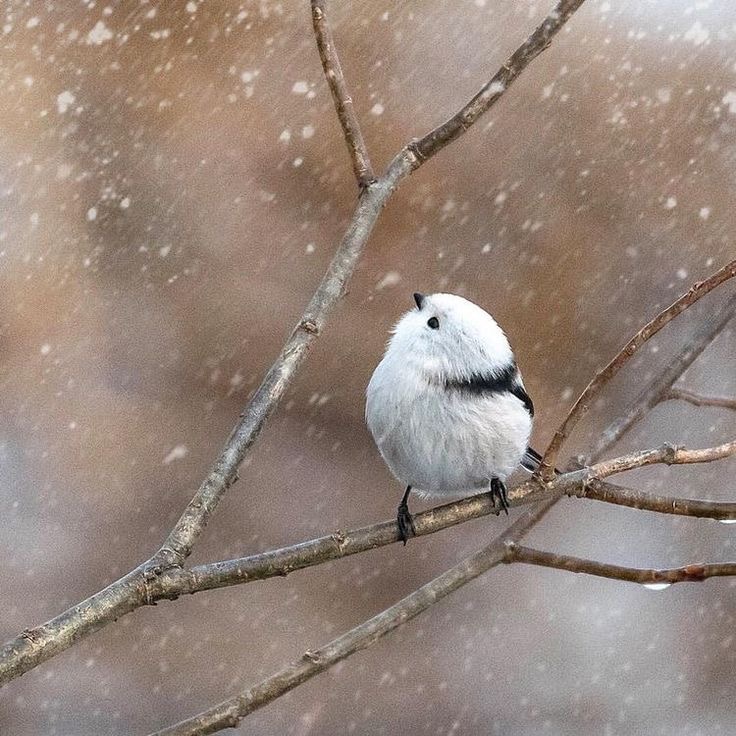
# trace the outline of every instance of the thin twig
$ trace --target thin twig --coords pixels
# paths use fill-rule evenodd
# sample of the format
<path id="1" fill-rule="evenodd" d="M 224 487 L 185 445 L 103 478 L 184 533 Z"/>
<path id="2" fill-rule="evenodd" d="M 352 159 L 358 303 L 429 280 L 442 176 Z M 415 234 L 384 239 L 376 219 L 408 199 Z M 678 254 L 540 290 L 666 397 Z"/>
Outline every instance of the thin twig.
<path id="1" fill-rule="evenodd" d="M 447 144 L 454 140 L 501 98 L 503 91 L 497 90 L 484 101 L 476 116 L 465 121 L 461 130 L 445 124 L 422 138 L 418 149 L 416 141 L 404 147 L 377 181 L 362 190 L 346 233 L 322 281 L 294 330 L 240 417 L 219 457 L 158 552 L 150 559 L 107 587 L 42 625 L 27 630 L 4 645 L 0 651 L 0 687 L 68 648 L 75 642 L 115 620 L 120 616 L 146 604 L 152 582 L 165 570 L 182 566 L 228 488 L 237 480 L 237 470 L 290 384 L 308 349 L 324 327 L 329 314 L 343 293 L 382 209 L 401 182 Z M 515 54 L 514 79 L 544 49 L 560 26 L 559 19 L 566 21 L 583 0 L 573 3 L 561 2 Z M 421 142 L 432 138 L 432 143 L 426 145 Z"/>
<path id="2" fill-rule="evenodd" d="M 674 387 L 664 396 L 663 400 L 682 400 L 699 407 L 710 407 L 727 408 L 732 410 L 736 410 L 736 398 L 702 395 L 696 392 L 681 388 Z"/>
<path id="3" fill-rule="evenodd" d="M 736 441 L 732 441 L 716 446 L 699 449 L 688 449 L 665 444 L 659 448 L 639 451 L 598 463 L 584 470 L 590 478 L 603 478 L 633 469 L 660 463 L 669 465 L 680 464 L 695 464 L 722 459 L 736 454 Z M 568 477 L 575 474 L 569 472 Z"/>
<path id="4" fill-rule="evenodd" d="M 154 736 L 203 736 L 230 727 L 234 727 L 249 714 L 356 652 L 368 647 L 380 638 L 413 618 L 439 600 L 503 561 L 506 553 L 505 542 L 511 538 L 518 538 L 546 513 L 552 502 L 548 501 L 526 512 L 492 543 L 462 561 L 389 608 L 318 649 L 305 652 L 303 656 L 252 688 L 176 725 L 157 732 Z"/>
<path id="5" fill-rule="evenodd" d="M 421 162 L 435 154 L 465 132 L 482 115 L 490 108 L 519 76 L 532 60 L 548 47 L 555 36 L 579 7 L 583 4 L 584 0 L 559 0 L 552 11 L 527 39 L 507 60 L 487 83 L 456 113 L 446 121 L 413 143 L 412 148 Z"/>
<path id="6" fill-rule="evenodd" d="M 593 479 L 567 492 L 568 496 L 599 501 L 611 504 L 660 513 L 721 520 L 736 520 L 736 503 L 720 502 L 656 495 L 610 483 L 597 479 Z"/>
<path id="7" fill-rule="evenodd" d="M 506 546 L 506 556 L 504 561 L 508 563 L 520 563 L 548 567 L 576 573 L 582 573 L 612 579 L 648 585 L 662 586 L 685 582 L 699 582 L 711 577 L 736 575 L 736 562 L 702 564 L 698 563 L 677 568 L 661 569 L 652 569 L 632 568 L 571 556 L 555 554 L 519 545 L 510 541 Z"/>
<path id="8" fill-rule="evenodd" d="M 346 83 L 330 27 L 326 15 L 325 0 L 311 0 L 313 26 L 324 74 L 329 85 L 338 117 L 349 152 L 354 173 L 360 187 L 365 187 L 374 182 L 375 177 L 361 130 L 358 118 L 353 106 L 353 102 Z"/>
<path id="9" fill-rule="evenodd" d="M 721 284 L 736 275 L 736 260 L 732 260 L 706 279 L 693 285 L 689 290 L 638 331 L 608 364 L 596 374 L 570 410 L 566 418 L 553 437 L 545 452 L 539 470 L 541 477 L 548 480 L 554 476 L 554 469 L 561 447 L 579 421 L 586 413 L 592 401 L 600 391 L 634 355 L 638 349 L 656 334 L 667 324 L 682 312 Z"/>
<path id="10" fill-rule="evenodd" d="M 736 293 L 711 315 L 701 325 L 699 330 L 690 339 L 687 347 L 665 366 L 662 372 L 645 388 L 620 417 L 611 422 L 598 438 L 590 452 L 590 458 L 597 459 L 614 444 L 651 409 L 662 401 L 671 388 L 725 328 L 736 314 Z"/>

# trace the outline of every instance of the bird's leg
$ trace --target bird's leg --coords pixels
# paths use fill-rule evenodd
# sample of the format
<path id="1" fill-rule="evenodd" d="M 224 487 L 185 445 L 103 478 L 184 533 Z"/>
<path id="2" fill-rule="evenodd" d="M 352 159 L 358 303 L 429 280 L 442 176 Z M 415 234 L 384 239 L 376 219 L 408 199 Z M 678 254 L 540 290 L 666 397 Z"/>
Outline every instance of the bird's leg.
<path id="1" fill-rule="evenodd" d="M 499 515 L 501 508 L 508 516 L 508 510 L 509 506 L 505 483 L 495 476 L 491 481 L 490 486 L 491 498 L 494 508 L 497 508 L 496 500 L 498 499 L 500 506 L 495 514 Z"/>
<path id="2" fill-rule="evenodd" d="M 408 508 L 408 498 L 412 488 L 409 484 L 407 487 L 403 497 L 398 507 L 397 516 L 397 521 L 400 538 L 405 546 L 410 536 L 416 536 L 416 531 L 413 519 Z"/>

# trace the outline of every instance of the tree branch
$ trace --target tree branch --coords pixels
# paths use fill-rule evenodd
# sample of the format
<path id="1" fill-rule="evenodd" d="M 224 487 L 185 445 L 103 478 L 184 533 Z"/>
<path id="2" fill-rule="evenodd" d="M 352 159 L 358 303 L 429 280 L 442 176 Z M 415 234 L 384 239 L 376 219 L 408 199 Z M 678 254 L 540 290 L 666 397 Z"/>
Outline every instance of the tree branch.
<path id="1" fill-rule="evenodd" d="M 386 171 L 376 182 L 362 190 L 347 230 L 323 279 L 278 357 L 243 412 L 215 463 L 162 546 L 152 558 L 109 586 L 42 625 L 27 630 L 4 645 L 0 651 L 0 687 L 71 646 L 76 641 L 114 621 L 120 616 L 146 604 L 153 581 L 165 570 L 182 566 L 228 488 L 237 480 L 237 470 L 269 417 L 291 383 L 309 348 L 324 327 L 328 316 L 342 295 L 382 209 L 401 182 L 447 144 L 456 139 L 502 96 L 503 90 L 496 90 L 479 106 L 473 105 L 474 114 L 460 128 L 441 126 L 417 143 L 413 142 L 399 152 Z M 557 8 L 511 58 L 515 60 L 513 79 L 544 49 L 560 26 L 584 0 L 577 0 L 573 3 L 562 1 Z M 425 145 L 420 143 L 431 138 L 433 143 Z"/>
<path id="2" fill-rule="evenodd" d="M 721 397 L 715 396 L 705 396 L 698 393 L 681 388 L 673 387 L 663 396 L 663 401 L 672 400 L 682 400 L 699 407 L 711 407 L 726 408 L 736 410 L 736 398 Z"/>
<path id="3" fill-rule="evenodd" d="M 596 459 L 615 443 L 650 410 L 662 401 L 670 389 L 724 329 L 736 314 L 736 293 L 714 313 L 708 319 L 688 342 L 688 346 L 668 363 L 658 377 L 645 388 L 622 416 L 612 422 L 601 434 L 591 450 L 589 456 Z"/>
<path id="4" fill-rule="evenodd" d="M 599 392 L 630 359 L 637 350 L 674 318 L 721 284 L 736 275 L 736 260 L 733 260 L 706 279 L 693 285 L 689 290 L 638 331 L 608 364 L 596 374 L 572 407 L 564 421 L 553 437 L 544 455 L 539 470 L 542 478 L 549 480 L 554 474 L 554 469 L 561 447 L 581 418 L 585 415 L 592 401 Z"/>
<path id="5" fill-rule="evenodd" d="M 195 716 L 158 732 L 153 736 L 198 736 L 214 733 L 225 728 L 234 727 L 246 716 L 354 653 L 368 647 L 380 638 L 413 618 L 452 592 L 503 561 L 506 553 L 505 542 L 509 539 L 519 537 L 546 513 L 552 504 L 547 501 L 526 512 L 492 543 L 467 558 L 384 611 L 354 628 L 317 650 L 308 650 L 304 655 L 254 687 Z"/>
<path id="6" fill-rule="evenodd" d="M 357 115 L 354 110 L 352 98 L 347 87 L 332 34 L 327 20 L 325 0 L 311 0 L 313 26 L 324 74 L 329 85 L 338 117 L 349 152 L 354 173 L 360 187 L 366 187 L 375 181 L 375 177 L 360 127 Z"/>
<path id="7" fill-rule="evenodd" d="M 732 441 L 713 447 L 693 450 L 666 444 L 659 448 L 640 451 L 598 463 L 583 471 L 588 474 L 588 478 L 602 478 L 644 466 L 655 464 L 695 464 L 722 459 L 736 454 L 736 441 Z M 568 477 L 575 474 L 569 472 Z"/>
<path id="8" fill-rule="evenodd" d="M 461 135 L 483 115 L 500 97 L 518 77 L 528 64 L 550 45 L 552 40 L 578 8 L 583 4 L 584 0 L 559 0 L 552 11 L 527 39 L 508 59 L 486 84 L 456 113 L 446 121 L 413 143 L 412 148 L 421 162 L 428 159 Z"/>
<path id="9" fill-rule="evenodd" d="M 631 508 L 661 513 L 722 520 L 736 520 L 736 503 L 727 503 L 675 497 L 654 495 L 641 491 L 614 485 L 598 479 L 594 479 L 567 492 L 568 496 L 586 499 L 590 499 Z"/>
<path id="10" fill-rule="evenodd" d="M 346 532 L 337 531 L 330 535 L 264 553 L 199 565 L 189 569 L 172 569 L 164 572 L 149 584 L 149 603 L 165 599 L 287 575 L 295 571 L 374 549 L 401 541 L 396 521 L 390 520 Z M 704 450 L 674 450 L 670 447 L 638 453 L 558 476 L 545 487 L 530 479 L 508 492 L 510 504 L 516 506 L 565 495 L 662 513 L 723 520 L 736 519 L 736 503 L 723 503 L 653 495 L 604 482 L 599 478 L 657 462 L 669 464 L 690 462 L 686 457 L 693 454 L 699 458 L 691 462 L 703 462 L 722 458 L 724 446 Z M 490 493 L 483 493 L 437 507 L 414 515 L 417 537 L 429 535 L 476 518 L 498 513 Z M 729 443 L 730 454 L 736 454 L 736 443 Z M 679 459 L 672 459 L 671 452 L 680 453 Z"/>
<path id="11" fill-rule="evenodd" d="M 736 575 L 736 562 L 701 564 L 691 564 L 680 568 L 660 569 L 645 569 L 625 567 L 572 556 L 554 554 L 519 545 L 514 542 L 507 542 L 504 563 L 520 563 L 548 567 L 576 573 L 582 573 L 612 579 L 648 585 L 666 586 L 683 582 L 699 582 L 711 577 Z"/>
<path id="12" fill-rule="evenodd" d="M 659 449 L 643 451 L 558 476 L 544 488 L 552 494 L 528 511 L 486 546 L 378 615 L 349 631 L 318 650 L 305 653 L 302 657 L 248 691 L 220 703 L 176 725 L 158 732 L 153 736 L 195 736 L 214 733 L 225 728 L 234 727 L 249 714 L 354 653 L 367 647 L 405 622 L 412 619 L 431 605 L 501 562 L 529 561 L 521 558 L 510 557 L 510 550 L 517 550 L 516 542 L 551 509 L 568 486 L 587 482 L 591 475 L 612 474 L 655 463 L 707 462 L 736 452 L 736 441 L 716 447 L 699 450 L 688 450 L 665 445 Z M 247 560 L 217 563 L 214 569 L 199 569 L 197 584 L 210 587 L 248 581 Z M 264 564 L 259 572 L 278 574 L 273 565 L 279 551 L 260 556 Z M 628 570 L 582 560 L 589 566 L 584 572 L 592 571 L 595 565 L 608 570 Z M 398 541 L 398 531 L 393 523 L 389 531 L 388 523 L 381 531 Z M 339 556 L 339 540 L 331 536 L 326 544 L 332 544 L 334 556 Z M 733 573 L 717 573 L 703 567 L 702 576 Z M 548 555 L 552 561 L 577 559 Z M 633 571 L 644 575 L 658 571 Z M 540 487 L 534 478 L 528 485 Z M 547 553 L 534 552 L 543 560 Z M 296 549 L 297 557 L 302 550 Z"/>
<path id="13" fill-rule="evenodd" d="M 104 589 L 42 625 L 25 631 L 0 649 L 0 687 L 69 647 L 75 642 L 137 608 L 147 604 L 149 584 L 166 569 L 181 566 L 227 490 L 237 480 L 237 469 L 291 382 L 308 349 L 324 327 L 328 315 L 342 295 L 380 212 L 401 179 L 411 174 L 413 157 L 403 152 L 396 157 L 380 180 L 362 192 L 346 233 L 323 279 L 276 361 L 246 407 L 216 462 L 159 551 L 150 559 Z"/>

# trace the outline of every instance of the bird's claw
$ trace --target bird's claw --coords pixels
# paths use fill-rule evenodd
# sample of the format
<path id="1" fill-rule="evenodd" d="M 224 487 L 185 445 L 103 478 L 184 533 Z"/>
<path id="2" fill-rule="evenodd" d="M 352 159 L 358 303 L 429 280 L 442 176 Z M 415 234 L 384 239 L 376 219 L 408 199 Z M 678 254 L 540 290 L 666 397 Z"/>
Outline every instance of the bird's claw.
<path id="1" fill-rule="evenodd" d="M 497 478 L 492 478 L 490 486 L 491 498 L 494 508 L 496 508 L 496 515 L 500 514 L 500 511 L 502 510 L 508 515 L 509 506 L 506 488 L 504 482 Z"/>
<path id="2" fill-rule="evenodd" d="M 403 503 L 399 505 L 397 513 L 397 521 L 400 538 L 405 547 L 409 537 L 416 536 L 416 530 L 412 516 L 406 503 Z"/>

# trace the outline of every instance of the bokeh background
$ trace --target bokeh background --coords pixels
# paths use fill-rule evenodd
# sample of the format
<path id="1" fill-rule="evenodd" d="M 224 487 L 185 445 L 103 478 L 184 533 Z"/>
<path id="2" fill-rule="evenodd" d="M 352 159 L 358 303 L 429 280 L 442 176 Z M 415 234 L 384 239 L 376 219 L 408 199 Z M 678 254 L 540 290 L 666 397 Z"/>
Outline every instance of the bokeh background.
<path id="1" fill-rule="evenodd" d="M 301 312 L 331 257 L 356 198 L 351 171 L 314 45 L 307 1 L 47 2 L 4 2 L 0 44 L 0 639 L 40 623 L 119 576 L 154 552 L 206 473 L 239 413 Z M 510 335 L 538 411 L 534 442 L 541 447 L 590 377 L 639 326 L 691 284 L 736 255 L 736 16 L 732 0 L 588 0 L 561 35 L 485 119 L 406 182 L 385 211 L 347 294 L 193 556 L 199 562 L 247 554 L 392 517 L 402 490 L 385 469 L 362 422 L 363 391 L 392 325 L 417 290 L 460 292 L 489 309 Z M 736 732 L 736 586 L 727 578 L 655 592 L 633 585 L 517 566 L 493 570 L 381 642 L 252 716 L 239 728 L 243 734 L 655 734 L 710 735 Z M 492 516 L 430 537 L 252 585 L 207 593 L 133 613 L 0 691 L 0 732 L 5 736 L 141 734 L 171 723 L 240 690 L 389 605 L 476 548 L 508 522 Z M 479 87 L 547 12 L 552 1 L 334 0 L 335 34 L 374 162 L 381 169 L 403 143 L 442 121 Z M 736 527 L 566 500 L 529 537 L 537 546 L 624 564 L 662 566 L 735 558 Z M 646 348 L 608 390 L 568 449 L 584 452 L 600 427 L 613 418 L 734 288 L 730 285 L 701 303 Z M 673 441 L 703 447 L 734 436 L 735 414 L 670 402 L 654 410 L 612 452 Z M 651 468 L 626 477 L 628 483 L 666 493 L 734 500 L 736 461 L 692 468 Z M 736 328 L 732 325 L 688 372 L 683 384 L 713 394 L 736 395 Z"/>

